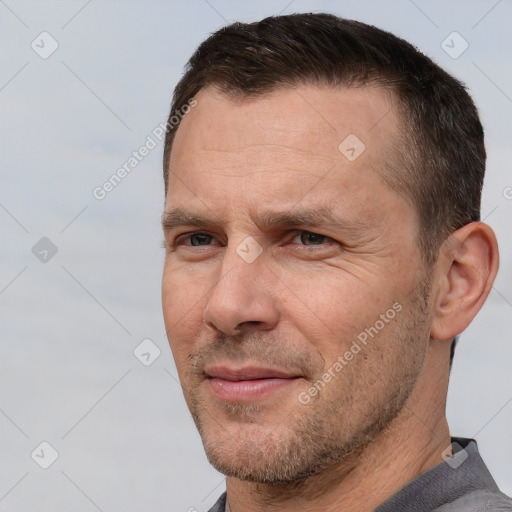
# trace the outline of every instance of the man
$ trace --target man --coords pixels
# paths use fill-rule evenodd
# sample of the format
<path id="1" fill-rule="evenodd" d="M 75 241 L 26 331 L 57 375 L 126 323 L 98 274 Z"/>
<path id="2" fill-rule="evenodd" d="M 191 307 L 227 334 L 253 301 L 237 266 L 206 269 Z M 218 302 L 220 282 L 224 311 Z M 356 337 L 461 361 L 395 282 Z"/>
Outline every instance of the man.
<path id="1" fill-rule="evenodd" d="M 266 19 L 254 24 L 234 24 L 216 32 L 197 49 L 175 91 L 164 155 L 166 202 L 163 223 L 167 248 L 163 279 L 163 308 L 168 335 L 187 402 L 212 465 L 227 476 L 227 491 L 211 511 L 425 511 L 512 510 L 512 501 L 500 492 L 470 439 L 451 438 L 444 411 L 454 338 L 469 325 L 488 295 L 498 268 L 498 248 L 493 230 L 478 219 L 485 160 L 483 133 L 475 106 L 462 85 L 403 40 L 368 25 L 323 14 L 300 14 Z M 186 107 L 186 114 L 178 125 L 171 120 Z"/>

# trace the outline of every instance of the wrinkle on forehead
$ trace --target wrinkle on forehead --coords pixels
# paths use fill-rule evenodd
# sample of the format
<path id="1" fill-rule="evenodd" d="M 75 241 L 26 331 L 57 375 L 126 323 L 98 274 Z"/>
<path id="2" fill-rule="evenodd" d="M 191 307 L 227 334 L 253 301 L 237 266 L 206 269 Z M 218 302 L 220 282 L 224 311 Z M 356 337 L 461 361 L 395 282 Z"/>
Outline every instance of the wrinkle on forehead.
<path id="1" fill-rule="evenodd" d="M 338 144 L 351 132 L 363 139 L 382 139 L 391 134 L 397 127 L 397 120 L 392 103 L 385 91 L 372 87 L 354 89 L 310 86 L 303 86 L 296 89 L 281 89 L 261 97 L 250 98 L 242 102 L 234 102 L 229 97 L 210 88 L 203 89 L 196 97 L 198 104 L 183 120 L 177 132 L 175 144 L 185 137 L 189 149 L 201 150 L 231 151 L 252 145 L 261 147 L 276 145 L 300 151 L 307 151 L 305 144 L 313 153 L 336 152 Z M 199 120 L 203 128 L 200 132 L 194 131 L 193 126 Z"/>
<path id="2" fill-rule="evenodd" d="M 196 97 L 198 104 L 183 120 L 178 130 L 172 153 L 168 203 L 171 207 L 177 203 L 186 204 L 183 197 L 193 195 L 208 204 L 211 200 L 217 209 L 234 208 L 240 214 L 256 204 L 260 206 L 307 204 L 323 204 L 327 201 L 341 201 L 349 208 L 355 208 L 367 214 L 389 209 L 391 203 L 378 197 L 393 190 L 381 175 L 389 171 L 386 156 L 397 137 L 398 117 L 386 92 L 374 87 L 348 89 L 342 88 L 304 86 L 296 89 L 282 89 L 266 95 L 237 102 L 209 88 L 202 90 Z M 365 145 L 365 151 L 354 161 L 350 161 L 339 151 L 339 144 L 350 134 L 356 135 Z"/>

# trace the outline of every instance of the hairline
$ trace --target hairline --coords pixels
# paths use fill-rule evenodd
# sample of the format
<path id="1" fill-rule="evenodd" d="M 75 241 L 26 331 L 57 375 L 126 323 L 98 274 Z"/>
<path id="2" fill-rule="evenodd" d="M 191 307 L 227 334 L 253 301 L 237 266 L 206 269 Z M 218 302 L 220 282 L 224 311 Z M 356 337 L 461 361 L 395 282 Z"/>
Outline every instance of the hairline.
<path id="1" fill-rule="evenodd" d="M 429 266 L 436 260 L 437 252 L 436 248 L 439 244 L 432 248 L 423 240 L 428 237 L 428 230 L 420 215 L 420 206 L 414 196 L 414 185 L 406 180 L 400 180 L 398 174 L 407 171 L 406 167 L 412 166 L 417 167 L 422 165 L 422 160 L 415 150 L 414 144 L 408 148 L 405 139 L 406 133 L 412 133 L 415 140 L 416 129 L 401 100 L 399 93 L 393 85 L 386 85 L 377 79 L 361 80 L 355 80 L 337 85 L 330 83 L 325 79 L 313 79 L 306 77 L 301 80 L 296 80 L 292 83 L 287 83 L 284 79 L 275 83 L 263 90 L 247 92 L 230 86 L 224 83 L 214 82 L 204 84 L 195 92 L 194 99 L 200 93 L 210 89 L 220 94 L 235 104 L 239 104 L 264 98 L 277 92 L 291 90 L 304 86 L 312 86 L 319 89 L 326 88 L 336 91 L 340 91 L 352 89 L 371 89 L 383 95 L 398 121 L 396 137 L 383 152 L 382 157 L 384 162 L 381 168 L 382 172 L 372 167 L 386 185 L 408 203 L 415 213 L 417 226 L 417 235 L 416 240 L 424 261 Z M 177 133 L 181 123 L 174 129 L 168 145 L 165 149 L 166 158 L 165 163 L 165 198 L 168 191 L 171 155 Z"/>

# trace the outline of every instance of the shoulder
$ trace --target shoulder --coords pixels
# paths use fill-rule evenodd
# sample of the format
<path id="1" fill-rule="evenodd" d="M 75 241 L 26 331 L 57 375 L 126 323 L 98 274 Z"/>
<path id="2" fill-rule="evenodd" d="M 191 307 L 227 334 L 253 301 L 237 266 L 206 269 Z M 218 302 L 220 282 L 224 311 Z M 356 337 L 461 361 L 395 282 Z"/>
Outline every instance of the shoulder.
<path id="1" fill-rule="evenodd" d="M 500 492 L 496 492 L 489 490 L 478 490 L 467 494 L 455 500 L 436 509 L 436 512 L 512 512 L 512 499 Z"/>
<path id="2" fill-rule="evenodd" d="M 475 439 L 452 438 L 453 456 L 424 472 L 400 490 L 374 511 L 377 512 L 512 512 L 512 500 L 500 491 L 481 457 Z"/>

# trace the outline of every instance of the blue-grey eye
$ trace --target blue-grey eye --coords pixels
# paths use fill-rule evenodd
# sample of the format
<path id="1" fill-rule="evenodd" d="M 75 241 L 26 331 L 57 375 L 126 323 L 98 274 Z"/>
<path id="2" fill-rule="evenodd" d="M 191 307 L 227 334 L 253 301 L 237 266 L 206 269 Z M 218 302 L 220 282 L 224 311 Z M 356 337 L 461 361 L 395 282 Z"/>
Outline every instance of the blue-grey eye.
<path id="1" fill-rule="evenodd" d="M 210 244 L 212 240 L 212 236 L 207 234 L 201 233 L 195 233 L 191 235 L 190 236 L 190 242 L 192 246 L 199 246 L 206 245 Z"/>
<path id="2" fill-rule="evenodd" d="M 325 241 L 327 237 L 324 235 L 314 233 L 305 231 L 301 233 L 300 238 L 301 242 L 305 245 L 316 245 L 321 244 Z"/>

